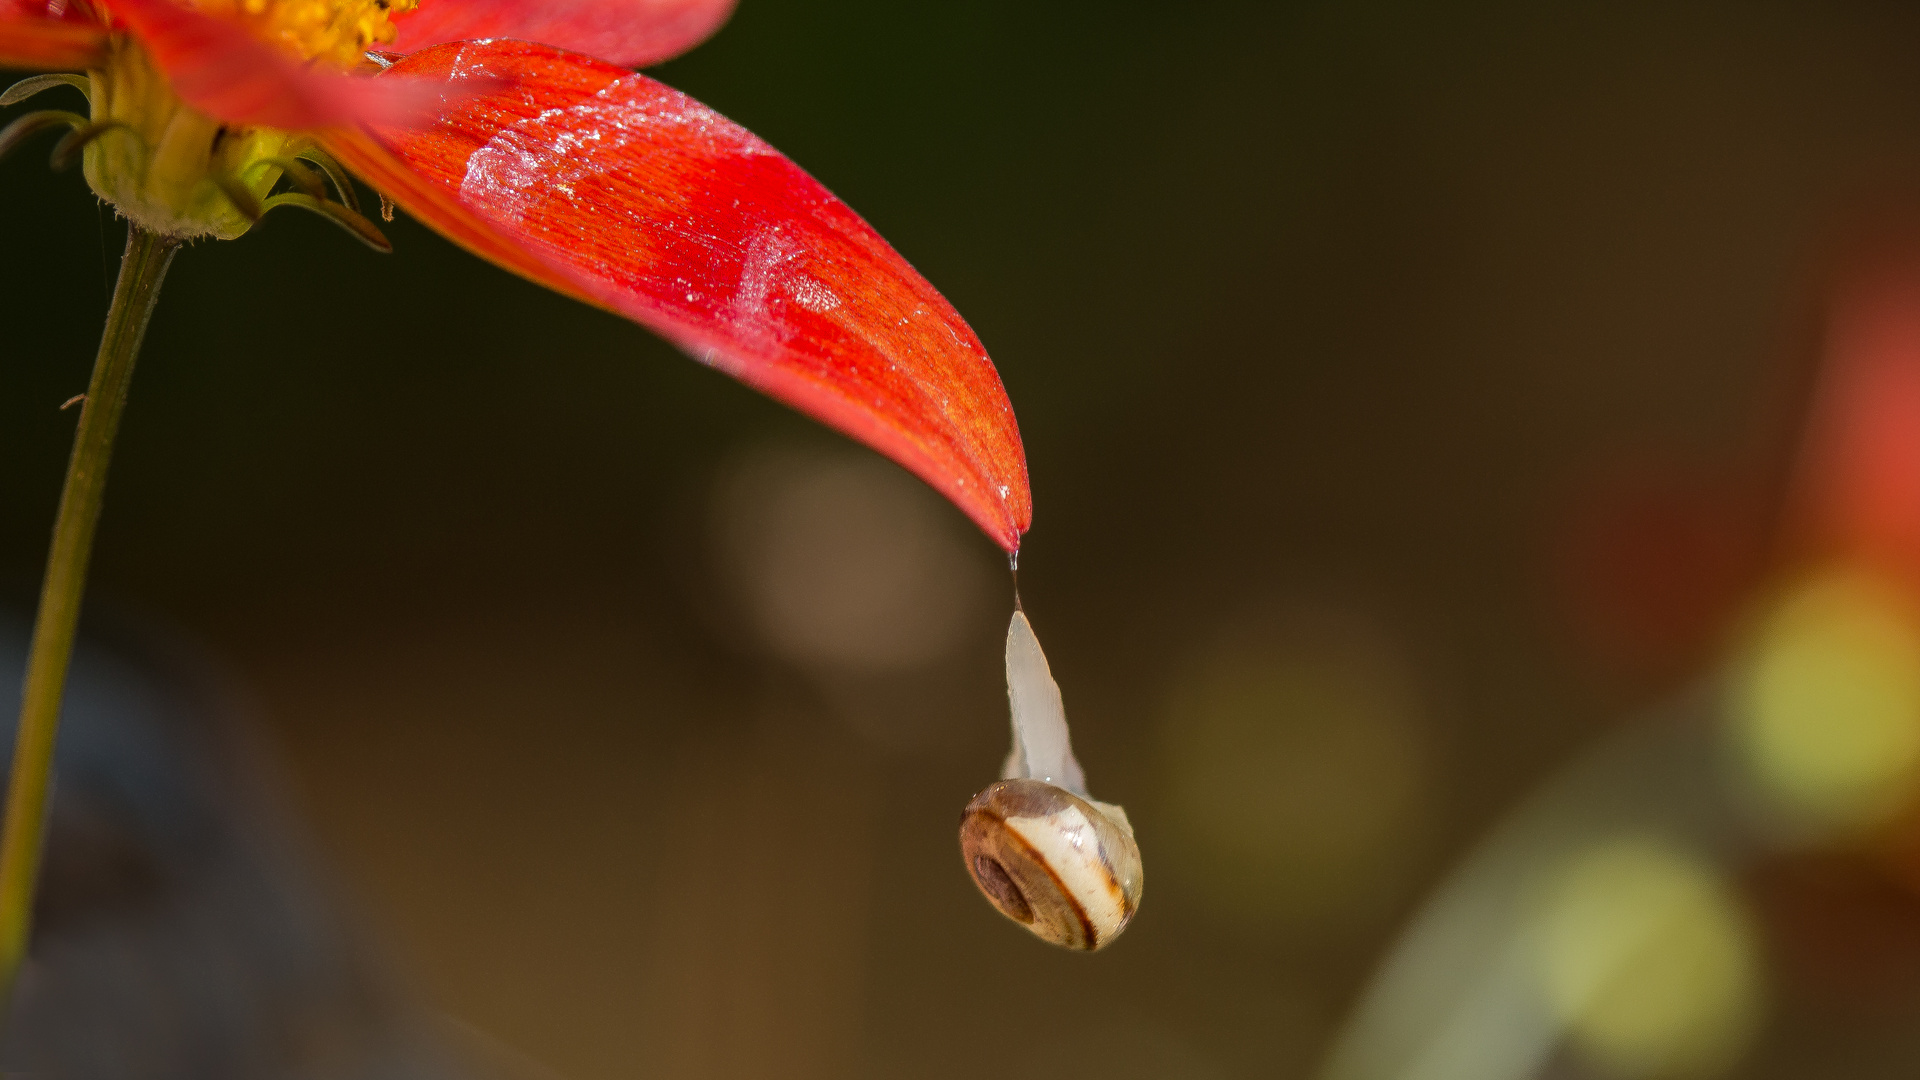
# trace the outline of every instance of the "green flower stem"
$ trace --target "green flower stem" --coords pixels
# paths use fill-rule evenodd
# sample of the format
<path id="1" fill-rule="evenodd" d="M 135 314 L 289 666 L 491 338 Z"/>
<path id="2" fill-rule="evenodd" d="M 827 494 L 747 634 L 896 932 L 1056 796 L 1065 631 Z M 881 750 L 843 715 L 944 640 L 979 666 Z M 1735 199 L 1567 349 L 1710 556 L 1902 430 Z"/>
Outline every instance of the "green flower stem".
<path id="1" fill-rule="evenodd" d="M 30 649 L 0 840 L 0 1017 L 4 1017 L 28 942 L 35 889 L 45 833 L 56 733 L 111 452 L 126 401 L 135 362 L 163 280 L 179 242 L 132 226 L 80 419 L 56 519 Z"/>

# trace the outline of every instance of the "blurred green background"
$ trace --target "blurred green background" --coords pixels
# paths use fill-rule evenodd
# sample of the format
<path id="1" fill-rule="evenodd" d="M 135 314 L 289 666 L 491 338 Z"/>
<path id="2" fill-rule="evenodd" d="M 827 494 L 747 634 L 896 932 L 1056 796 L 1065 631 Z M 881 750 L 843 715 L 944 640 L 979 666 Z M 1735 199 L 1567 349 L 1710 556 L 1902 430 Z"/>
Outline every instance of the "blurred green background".
<path id="1" fill-rule="evenodd" d="M 1449 863 L 1547 773 L 1671 684 L 1599 662 L 1568 628 L 1553 591 L 1553 540 L 1586 475 L 1634 446 L 1737 469 L 1777 449 L 1829 245 L 1878 213 L 1920 203 L 1920 11 L 1901 3 L 1138 3 L 747 0 L 713 42 L 655 72 L 773 142 L 861 212 L 967 316 L 996 360 L 1022 423 L 1036 502 L 1020 586 L 1064 692 L 1094 793 L 1130 809 L 1149 867 L 1146 903 L 1126 938 L 1093 959 L 1053 952 L 997 917 L 966 880 L 953 837 L 961 805 L 996 773 L 1007 736 L 998 639 L 1011 598 L 991 544 L 887 468 L 625 323 L 511 279 L 401 217 L 383 258 L 315 219 L 275 214 L 249 237 L 180 254 L 147 342 L 112 480 L 94 573 L 95 600 L 174 625 L 225 661 L 279 741 L 293 797 L 354 908 L 429 1002 L 566 1077 L 1305 1076 L 1394 934 Z M 59 404 L 84 388 L 123 232 L 74 175 L 49 176 L 39 149 L 0 164 L 0 573 L 23 604 L 38 574 L 74 420 Z M 1863 1012 L 1772 1022 L 1744 1073 L 1785 1077 L 1862 1042 Z M 846 588 L 889 566 L 899 584 L 845 609 L 846 626 L 780 631 L 766 566 Z M 1852 1055 L 1850 1075 L 1910 1075 L 1920 1050 L 1909 1035 Z M 867 648 L 873 635 L 923 635 L 924 649 Z M 1888 990 L 1895 1016 L 1914 1016 L 1914 986 Z M 845 501 L 781 501 L 814 482 Z"/>

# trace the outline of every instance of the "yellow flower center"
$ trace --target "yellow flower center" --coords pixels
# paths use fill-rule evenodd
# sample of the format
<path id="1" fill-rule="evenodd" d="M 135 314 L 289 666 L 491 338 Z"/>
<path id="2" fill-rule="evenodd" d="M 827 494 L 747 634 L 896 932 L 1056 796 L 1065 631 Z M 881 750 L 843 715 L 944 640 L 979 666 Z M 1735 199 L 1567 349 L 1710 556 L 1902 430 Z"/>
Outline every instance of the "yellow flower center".
<path id="1" fill-rule="evenodd" d="M 193 5 L 205 13 L 242 22 L 258 36 L 305 60 L 347 70 L 365 64 L 365 53 L 391 43 L 397 34 L 390 18 L 414 10 L 419 0 L 193 0 Z"/>

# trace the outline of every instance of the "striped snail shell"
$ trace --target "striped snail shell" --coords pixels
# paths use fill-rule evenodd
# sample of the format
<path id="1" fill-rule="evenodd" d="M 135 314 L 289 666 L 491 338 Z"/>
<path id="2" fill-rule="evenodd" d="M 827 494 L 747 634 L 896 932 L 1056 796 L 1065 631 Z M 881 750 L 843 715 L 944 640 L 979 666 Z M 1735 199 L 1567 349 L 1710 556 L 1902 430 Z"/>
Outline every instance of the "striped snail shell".
<path id="1" fill-rule="evenodd" d="M 1080 798 L 1058 786 L 1034 779 L 1014 778 L 993 783 L 967 804 L 960 831 L 961 850 L 975 882 L 996 908 L 1043 939 L 1068 948 L 1091 951 L 1104 947 L 1124 929 L 1138 906 L 1142 888 L 1141 860 L 1127 817 L 1119 807 Z"/>
<path id="2" fill-rule="evenodd" d="M 1045 940 L 1064 947 L 1088 951 L 1099 950 L 1120 934 L 1138 908 L 1143 888 L 1142 862 L 1129 820 L 1121 807 L 1093 800 L 1086 792 L 1083 772 L 1072 754 L 1060 693 L 1025 615 L 1016 611 L 1008 634 L 1007 661 L 1014 741 L 1001 778 L 967 803 L 959 831 L 964 863 L 977 886 L 998 910 Z"/>

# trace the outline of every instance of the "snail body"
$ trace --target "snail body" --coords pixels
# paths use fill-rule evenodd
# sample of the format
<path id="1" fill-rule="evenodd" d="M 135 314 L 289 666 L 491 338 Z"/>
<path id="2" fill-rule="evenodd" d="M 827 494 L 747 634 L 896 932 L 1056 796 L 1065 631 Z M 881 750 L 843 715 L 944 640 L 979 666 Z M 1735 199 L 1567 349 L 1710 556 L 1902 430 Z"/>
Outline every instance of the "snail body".
<path id="1" fill-rule="evenodd" d="M 1072 754 L 1061 696 L 1026 617 L 1017 611 L 1008 630 L 1007 665 L 1014 740 L 1001 779 L 974 796 L 963 813 L 959 836 L 964 862 L 977 887 L 999 911 L 1046 941 L 1071 949 L 1095 951 L 1118 936 L 1138 908 L 1143 886 L 1142 862 L 1125 809 L 1092 799 L 1086 792 L 1084 773 Z"/>

